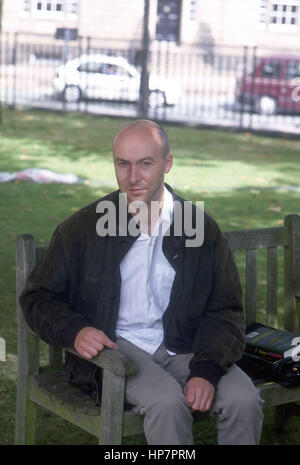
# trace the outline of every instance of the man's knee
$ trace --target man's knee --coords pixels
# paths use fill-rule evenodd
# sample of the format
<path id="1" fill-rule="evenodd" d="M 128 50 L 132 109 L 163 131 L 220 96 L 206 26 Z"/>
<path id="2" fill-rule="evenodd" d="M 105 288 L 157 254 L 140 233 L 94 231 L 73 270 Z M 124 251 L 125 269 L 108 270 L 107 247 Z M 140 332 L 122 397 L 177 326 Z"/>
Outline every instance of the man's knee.
<path id="1" fill-rule="evenodd" d="M 223 409 L 223 413 L 228 415 L 232 417 L 241 417 L 248 420 L 253 417 L 260 417 L 262 414 L 262 409 L 264 402 L 261 398 L 258 389 L 253 385 L 249 383 L 249 386 L 245 387 L 245 386 L 235 390 L 233 394 L 227 397 L 224 402 Z"/>
<path id="2" fill-rule="evenodd" d="M 250 378 L 236 366 L 233 366 L 228 375 L 224 375 L 224 380 L 221 379 L 219 386 L 217 388 L 216 397 L 217 397 L 215 405 L 219 412 L 229 412 L 230 416 L 237 414 L 245 415 L 245 418 L 252 414 L 257 415 L 261 413 L 262 407 L 264 402 L 261 398 L 258 390 L 255 386 Z"/>
<path id="3" fill-rule="evenodd" d="M 242 413 L 248 414 L 251 412 L 256 412 L 262 408 L 263 402 L 260 396 L 258 389 L 253 385 L 246 389 L 240 389 L 236 394 L 234 401 L 238 409 Z"/>

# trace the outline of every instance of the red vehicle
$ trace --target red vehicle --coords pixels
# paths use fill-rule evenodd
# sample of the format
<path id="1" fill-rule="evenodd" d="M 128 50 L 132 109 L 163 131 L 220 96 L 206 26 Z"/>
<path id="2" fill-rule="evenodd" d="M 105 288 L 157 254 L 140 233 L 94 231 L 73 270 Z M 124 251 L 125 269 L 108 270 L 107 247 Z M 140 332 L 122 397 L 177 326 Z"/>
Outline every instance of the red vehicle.
<path id="1" fill-rule="evenodd" d="M 237 82 L 236 91 L 236 100 L 239 104 L 243 103 L 251 105 L 252 109 L 258 113 L 268 115 L 283 112 L 300 112 L 300 57 L 290 56 L 273 56 L 258 59 L 252 73 L 243 75 Z"/>

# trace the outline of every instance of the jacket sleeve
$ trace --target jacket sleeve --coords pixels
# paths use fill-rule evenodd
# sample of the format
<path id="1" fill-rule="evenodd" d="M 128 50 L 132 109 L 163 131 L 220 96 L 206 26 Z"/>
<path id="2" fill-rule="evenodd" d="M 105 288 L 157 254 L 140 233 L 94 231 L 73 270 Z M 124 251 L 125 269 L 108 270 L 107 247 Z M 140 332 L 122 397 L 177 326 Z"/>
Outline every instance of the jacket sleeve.
<path id="1" fill-rule="evenodd" d="M 20 297 L 20 304 L 24 313 L 25 318 L 31 329 L 39 335 L 43 340 L 49 344 L 67 347 L 73 346 L 76 335 L 83 327 L 91 325 L 80 314 L 75 312 L 72 303 L 74 302 L 76 289 L 76 273 L 72 267 L 70 262 L 71 252 L 68 248 L 65 242 L 65 235 L 61 233 L 61 228 L 59 225 L 53 236 L 49 246 L 43 257 L 30 275 L 28 279 L 24 290 Z M 74 249 L 72 254 L 76 253 Z"/>
<path id="2" fill-rule="evenodd" d="M 190 374 L 188 379 L 194 376 L 199 376 L 209 380 L 216 386 L 220 378 L 227 370 L 231 364 L 237 361 L 241 358 L 244 349 L 245 341 L 245 325 L 243 308 L 242 303 L 242 291 L 238 271 L 234 261 L 233 256 L 226 240 L 217 226 L 215 238 L 212 250 L 213 272 L 212 280 L 213 284 L 208 298 L 205 310 L 194 339 L 193 348 L 194 356 L 190 363 Z"/>

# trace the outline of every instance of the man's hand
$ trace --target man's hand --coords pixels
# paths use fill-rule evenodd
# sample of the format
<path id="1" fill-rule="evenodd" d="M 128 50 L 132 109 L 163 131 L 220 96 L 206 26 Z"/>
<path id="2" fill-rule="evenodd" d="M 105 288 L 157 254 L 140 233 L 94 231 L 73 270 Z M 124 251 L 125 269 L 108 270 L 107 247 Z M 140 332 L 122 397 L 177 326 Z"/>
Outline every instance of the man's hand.
<path id="1" fill-rule="evenodd" d="M 196 411 L 196 410 L 204 412 L 210 410 L 214 396 L 215 390 L 214 386 L 210 382 L 203 378 L 198 377 L 194 377 L 189 380 L 184 388 L 184 393 L 189 407 Z"/>
<path id="2" fill-rule="evenodd" d="M 84 327 L 76 336 L 75 340 L 74 345 L 75 350 L 81 355 L 88 359 L 90 359 L 98 354 L 98 352 L 102 351 L 105 346 L 113 349 L 117 349 L 118 347 L 115 343 L 108 338 L 102 331 L 92 327 Z"/>

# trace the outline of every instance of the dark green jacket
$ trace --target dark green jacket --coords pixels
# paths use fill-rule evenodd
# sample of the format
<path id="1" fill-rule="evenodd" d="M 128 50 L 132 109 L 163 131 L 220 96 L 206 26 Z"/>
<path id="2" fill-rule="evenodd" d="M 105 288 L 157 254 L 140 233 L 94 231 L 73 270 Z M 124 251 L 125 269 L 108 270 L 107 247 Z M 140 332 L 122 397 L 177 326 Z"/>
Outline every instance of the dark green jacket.
<path id="1" fill-rule="evenodd" d="M 76 334 L 85 326 L 93 326 L 101 330 L 112 340 L 116 339 L 115 333 L 119 307 L 121 280 L 119 264 L 137 237 L 120 235 L 100 237 L 96 231 L 96 224 L 100 215 L 96 211 L 99 200 L 80 210 L 59 225 L 43 258 L 30 276 L 20 300 L 28 325 L 44 340 L 50 344 L 66 347 L 73 346 Z M 168 306 L 163 316 L 164 342 L 167 349 L 177 353 L 194 353 L 190 366 L 190 376 L 200 376 L 206 378 L 215 385 L 231 364 L 241 358 L 244 346 L 244 318 L 241 300 L 241 288 L 238 273 L 230 250 L 216 222 L 205 212 L 204 217 L 204 241 L 201 247 L 186 247 L 185 235 L 175 236 L 172 223 L 169 234 L 163 238 L 163 252 L 176 272 Z M 89 362 L 73 356 L 68 356 L 66 362 L 71 381 L 89 389 L 95 376 L 95 370 Z M 112 200 L 118 208 L 118 190 L 100 200 Z M 167 186 L 175 199 L 183 205 L 184 200 L 178 196 Z M 197 207 L 193 206 L 193 216 Z"/>

